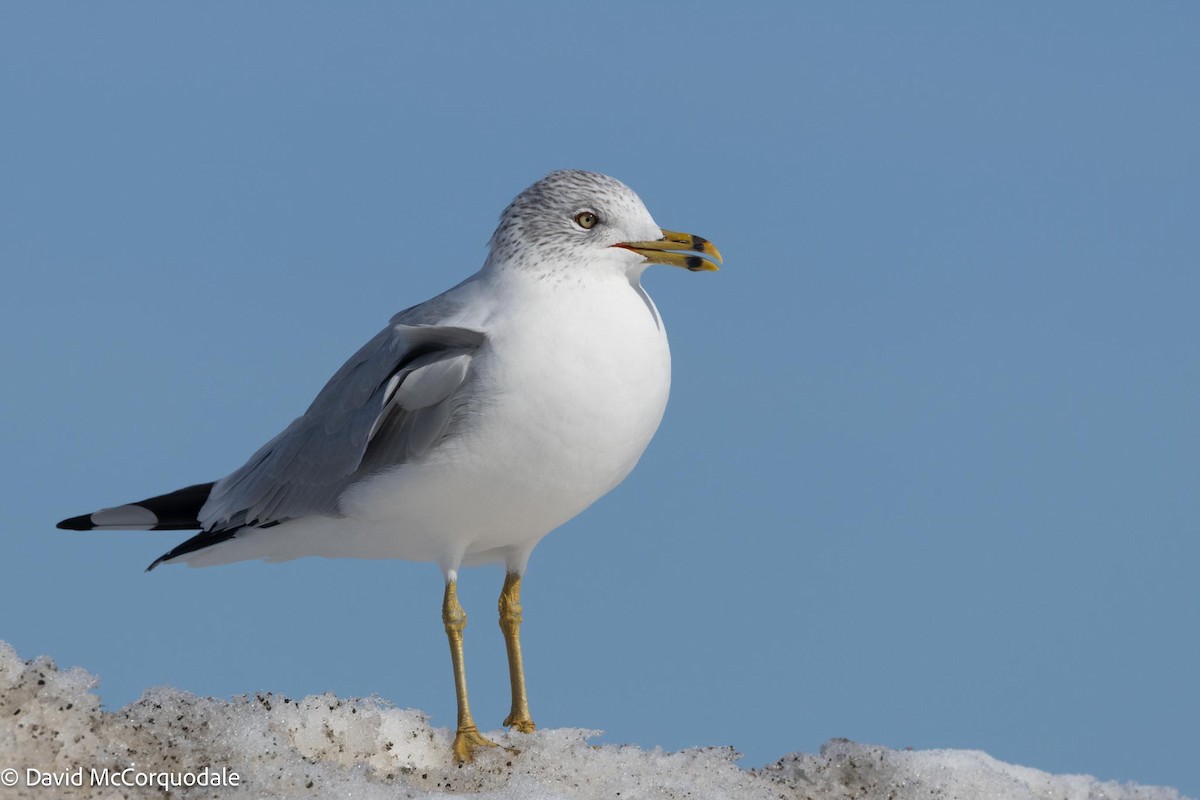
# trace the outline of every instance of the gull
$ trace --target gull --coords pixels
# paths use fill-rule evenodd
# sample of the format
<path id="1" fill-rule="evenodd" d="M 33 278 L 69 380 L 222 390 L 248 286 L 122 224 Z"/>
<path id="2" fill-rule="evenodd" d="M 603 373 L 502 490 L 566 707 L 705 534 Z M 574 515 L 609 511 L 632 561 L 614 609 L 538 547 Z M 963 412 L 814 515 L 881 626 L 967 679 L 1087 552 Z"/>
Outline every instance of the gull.
<path id="1" fill-rule="evenodd" d="M 456 760 L 471 761 L 478 749 L 497 745 L 479 733 L 469 707 L 462 642 L 467 619 L 455 592 L 460 567 L 499 562 L 507 569 L 498 605 L 508 662 L 513 706 L 503 725 L 527 734 L 535 729 L 527 700 L 519 635 L 521 582 L 531 553 L 540 540 L 618 485 L 633 469 L 661 422 L 670 389 L 670 354 L 663 321 L 640 279 L 649 264 L 666 264 L 697 271 L 717 270 L 722 255 L 706 238 L 659 228 L 635 192 L 616 179 L 592 171 L 564 170 L 551 173 L 522 192 L 502 213 L 482 269 L 448 291 L 398 313 L 336 372 L 304 413 L 225 478 L 62 521 L 57 527 L 72 530 L 199 530 L 146 568 L 173 563 L 208 566 L 253 559 L 275 562 L 310 556 L 401 559 L 437 563 L 446 580 L 441 613 L 451 652 L 457 703 Z"/>

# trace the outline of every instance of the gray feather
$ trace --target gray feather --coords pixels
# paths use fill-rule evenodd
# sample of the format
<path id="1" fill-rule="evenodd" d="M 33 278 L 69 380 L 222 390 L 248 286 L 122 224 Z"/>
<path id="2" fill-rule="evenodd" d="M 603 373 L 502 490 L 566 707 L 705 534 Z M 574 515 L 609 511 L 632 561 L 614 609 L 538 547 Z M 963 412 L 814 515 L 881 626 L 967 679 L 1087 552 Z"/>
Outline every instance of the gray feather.
<path id="1" fill-rule="evenodd" d="M 305 413 L 252 456 L 245 465 L 216 483 L 198 518 L 206 530 L 287 519 L 312 514 L 337 516 L 337 500 L 346 487 L 365 472 L 375 471 L 426 455 L 447 434 L 457 409 L 462 405 L 461 390 L 469 380 L 469 363 L 486 337 L 481 332 L 464 328 L 392 323 L 349 359 L 328 382 Z"/>

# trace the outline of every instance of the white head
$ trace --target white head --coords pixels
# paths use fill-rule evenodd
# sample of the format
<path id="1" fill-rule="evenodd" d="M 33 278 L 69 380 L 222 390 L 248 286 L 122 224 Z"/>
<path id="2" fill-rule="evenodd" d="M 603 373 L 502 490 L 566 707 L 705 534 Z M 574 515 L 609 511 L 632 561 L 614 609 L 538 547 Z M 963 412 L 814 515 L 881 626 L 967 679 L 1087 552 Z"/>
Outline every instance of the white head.
<path id="1" fill-rule="evenodd" d="M 490 252 L 486 268 L 526 270 L 551 275 L 573 270 L 610 268 L 632 276 L 638 275 L 651 263 L 667 263 L 695 270 L 715 269 L 721 255 L 703 238 L 661 230 L 635 192 L 623 183 L 603 174 L 578 170 L 559 170 L 551 173 L 525 190 L 505 209 L 490 242 Z"/>

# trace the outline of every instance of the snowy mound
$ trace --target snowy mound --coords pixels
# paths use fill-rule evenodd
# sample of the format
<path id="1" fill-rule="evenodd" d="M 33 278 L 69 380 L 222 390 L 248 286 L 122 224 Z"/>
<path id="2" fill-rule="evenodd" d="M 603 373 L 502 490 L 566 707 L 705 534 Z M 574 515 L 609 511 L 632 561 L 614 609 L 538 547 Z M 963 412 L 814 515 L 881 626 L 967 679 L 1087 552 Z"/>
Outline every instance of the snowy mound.
<path id="1" fill-rule="evenodd" d="M 1023 798 L 1180 800 L 1176 790 L 1099 782 L 1087 776 L 1057 776 L 1001 763 L 979 751 L 899 751 L 838 740 L 826 744 L 819 755 L 794 754 L 758 771 L 739 769 L 733 749 L 713 748 L 670 753 L 631 746 L 590 746 L 591 730 L 561 729 L 522 735 L 490 734 L 508 748 L 483 752 L 474 764 L 459 766 L 450 759 L 451 731 L 430 727 L 426 715 L 373 700 L 343 700 L 327 694 L 297 701 L 267 693 L 221 701 L 165 688 L 148 690 L 137 702 L 115 712 L 101 711 L 95 678 L 80 668 L 61 671 L 46 657 L 24 662 L 7 643 L 0 644 L 0 797 L 162 797 L 166 787 L 172 797 L 300 798 L 304 797 L 413 798 L 460 796 L 538 800 L 553 798 L 764 798 L 921 798 Z"/>

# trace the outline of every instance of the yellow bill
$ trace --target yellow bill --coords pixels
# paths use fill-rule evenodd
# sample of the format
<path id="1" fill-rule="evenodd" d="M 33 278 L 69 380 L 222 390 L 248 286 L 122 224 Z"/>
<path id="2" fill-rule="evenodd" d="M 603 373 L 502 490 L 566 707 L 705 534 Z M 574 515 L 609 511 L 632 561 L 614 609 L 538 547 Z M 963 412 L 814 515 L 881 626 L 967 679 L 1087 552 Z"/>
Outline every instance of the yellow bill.
<path id="1" fill-rule="evenodd" d="M 650 262 L 682 267 L 692 271 L 717 271 L 723 259 L 718 249 L 710 241 L 692 234 L 664 230 L 662 239 L 651 241 L 640 241 L 619 243 L 612 246 L 630 250 L 644 256 Z"/>

